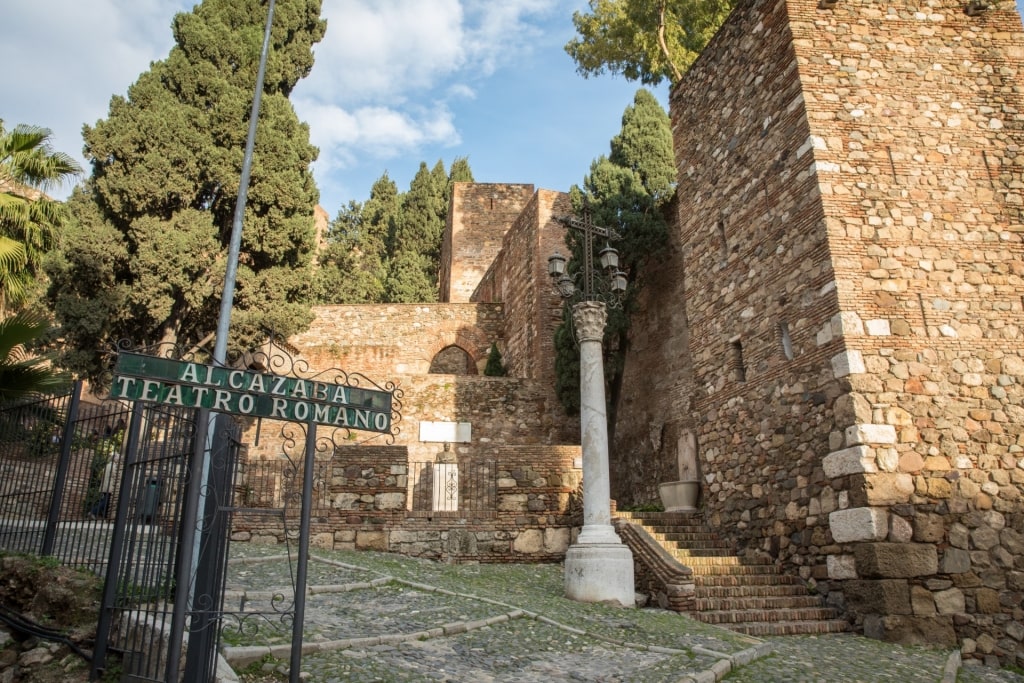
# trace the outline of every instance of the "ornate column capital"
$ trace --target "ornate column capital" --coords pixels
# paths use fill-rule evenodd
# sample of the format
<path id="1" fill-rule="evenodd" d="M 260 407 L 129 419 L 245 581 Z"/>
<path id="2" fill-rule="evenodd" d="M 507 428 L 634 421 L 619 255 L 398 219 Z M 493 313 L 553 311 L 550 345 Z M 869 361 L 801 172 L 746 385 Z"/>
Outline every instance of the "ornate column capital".
<path id="1" fill-rule="evenodd" d="M 607 319 L 606 307 L 603 302 L 595 301 L 583 301 L 573 305 L 573 322 L 580 342 L 589 341 L 602 341 Z"/>

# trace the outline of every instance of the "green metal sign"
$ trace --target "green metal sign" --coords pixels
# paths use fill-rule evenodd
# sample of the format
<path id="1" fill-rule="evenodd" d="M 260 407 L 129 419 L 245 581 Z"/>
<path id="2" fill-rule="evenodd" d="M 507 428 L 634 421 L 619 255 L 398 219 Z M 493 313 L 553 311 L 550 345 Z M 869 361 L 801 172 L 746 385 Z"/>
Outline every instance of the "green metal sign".
<path id="1" fill-rule="evenodd" d="M 215 412 L 300 422 L 307 422 L 390 434 L 393 392 L 366 389 L 348 385 L 221 367 L 125 352 L 120 352 L 116 363 L 110 397 L 188 407 L 206 408 Z"/>

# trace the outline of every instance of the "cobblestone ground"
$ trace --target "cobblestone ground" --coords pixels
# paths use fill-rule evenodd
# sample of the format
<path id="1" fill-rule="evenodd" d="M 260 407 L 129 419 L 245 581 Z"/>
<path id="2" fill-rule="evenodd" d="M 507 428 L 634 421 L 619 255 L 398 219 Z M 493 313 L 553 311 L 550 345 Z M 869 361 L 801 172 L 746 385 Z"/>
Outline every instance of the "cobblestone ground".
<path id="1" fill-rule="evenodd" d="M 304 641 L 321 649 L 303 657 L 302 668 L 307 680 L 326 683 L 444 681 L 455 683 L 583 681 L 594 682 L 676 683 L 707 675 L 729 655 L 767 650 L 762 641 L 656 609 L 626 610 L 599 605 L 564 600 L 560 565 L 449 565 L 386 554 L 315 551 L 309 567 Z M 724 680 L 741 683 L 939 683 L 950 652 L 925 648 L 903 647 L 845 634 L 767 639 L 773 651 L 733 670 Z M 226 604 L 245 606 L 239 621 L 228 618 L 223 642 L 229 646 L 286 644 L 290 638 L 289 620 L 280 613 L 291 605 L 294 562 L 277 547 L 240 544 L 233 547 Z M 957 680 L 961 683 L 1024 683 L 1024 676 L 1010 671 L 964 665 Z M 283 662 L 270 662 L 264 668 L 284 670 Z"/>

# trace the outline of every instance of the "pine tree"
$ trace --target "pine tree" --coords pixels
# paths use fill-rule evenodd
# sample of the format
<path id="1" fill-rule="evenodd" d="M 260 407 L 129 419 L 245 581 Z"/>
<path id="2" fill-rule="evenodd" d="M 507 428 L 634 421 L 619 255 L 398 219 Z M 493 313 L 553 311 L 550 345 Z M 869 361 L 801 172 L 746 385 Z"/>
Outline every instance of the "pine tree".
<path id="1" fill-rule="evenodd" d="M 118 256 L 90 264 L 113 271 L 94 274 L 126 297 L 123 310 L 106 310 L 104 321 L 83 321 L 81 309 L 59 305 L 68 288 L 84 298 L 75 251 L 94 243 L 94 238 L 82 229 L 66 245 L 62 266 L 55 269 L 51 294 L 61 323 L 75 334 L 69 340 L 86 354 L 107 340 L 87 333 L 88 328 L 141 343 L 167 342 L 186 347 L 209 341 L 215 328 L 267 9 L 261 0 L 205 0 L 191 12 L 177 14 L 172 25 L 176 44 L 166 60 L 151 64 L 124 96 L 112 97 L 108 117 L 85 129 L 86 153 L 92 167 L 87 196 L 77 203 L 79 221 L 92 225 Z M 309 169 L 318 152 L 309 142 L 308 127 L 299 121 L 287 97 L 300 79 L 308 74 L 313 64 L 312 46 L 322 38 L 326 23 L 320 19 L 320 0 L 278 0 L 276 7 L 244 223 L 231 326 L 233 348 L 247 347 L 271 329 L 287 336 L 310 323 L 310 262 L 314 244 L 312 212 L 319 195 Z M 94 362 L 78 369 L 95 372 Z"/>
<path id="2" fill-rule="evenodd" d="M 613 229 L 623 237 L 613 245 L 620 253 L 620 269 L 626 273 L 628 286 L 621 309 L 610 308 L 604 338 L 605 376 L 609 386 L 609 427 L 613 429 L 621 382 L 624 359 L 628 344 L 629 316 L 641 286 L 644 264 L 663 250 L 667 242 L 668 208 L 674 194 L 674 165 L 670 123 L 667 115 L 650 91 L 640 89 L 623 115 L 621 132 L 610 141 L 611 154 L 593 161 L 590 173 L 584 180 L 584 189 L 573 188 L 571 196 L 575 210 L 581 211 L 586 200 L 594 224 Z M 579 373 L 578 348 L 567 328 L 572 317 L 568 310 L 556 338 L 556 390 L 564 407 L 572 415 L 579 409 Z M 583 257 L 581 235 L 570 229 L 565 237 L 573 259 L 569 263 L 572 273 L 578 269 Z M 593 256 L 594 263 L 598 263 L 598 253 L 606 244 L 597 242 Z"/>

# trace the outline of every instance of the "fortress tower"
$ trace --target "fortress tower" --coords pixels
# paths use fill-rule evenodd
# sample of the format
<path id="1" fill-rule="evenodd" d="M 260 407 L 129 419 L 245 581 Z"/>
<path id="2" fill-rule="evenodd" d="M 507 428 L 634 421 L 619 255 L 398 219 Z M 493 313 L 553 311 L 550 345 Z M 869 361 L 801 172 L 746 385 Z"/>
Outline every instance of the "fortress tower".
<path id="1" fill-rule="evenodd" d="M 674 480 L 678 450 L 696 440 L 706 515 L 748 554 L 768 555 L 827 594 L 866 634 L 892 640 L 963 646 L 966 655 L 1024 663 L 1024 306 L 1024 93 L 1024 32 L 1012 2 L 991 2 L 975 13 L 958 0 L 900 3 L 842 0 L 823 10 L 816 0 L 744 0 L 672 94 L 671 109 L 679 177 L 679 210 L 671 257 L 652 272 L 633 332 L 616 440 L 612 495 L 622 504 L 653 499 L 657 482 Z"/>

